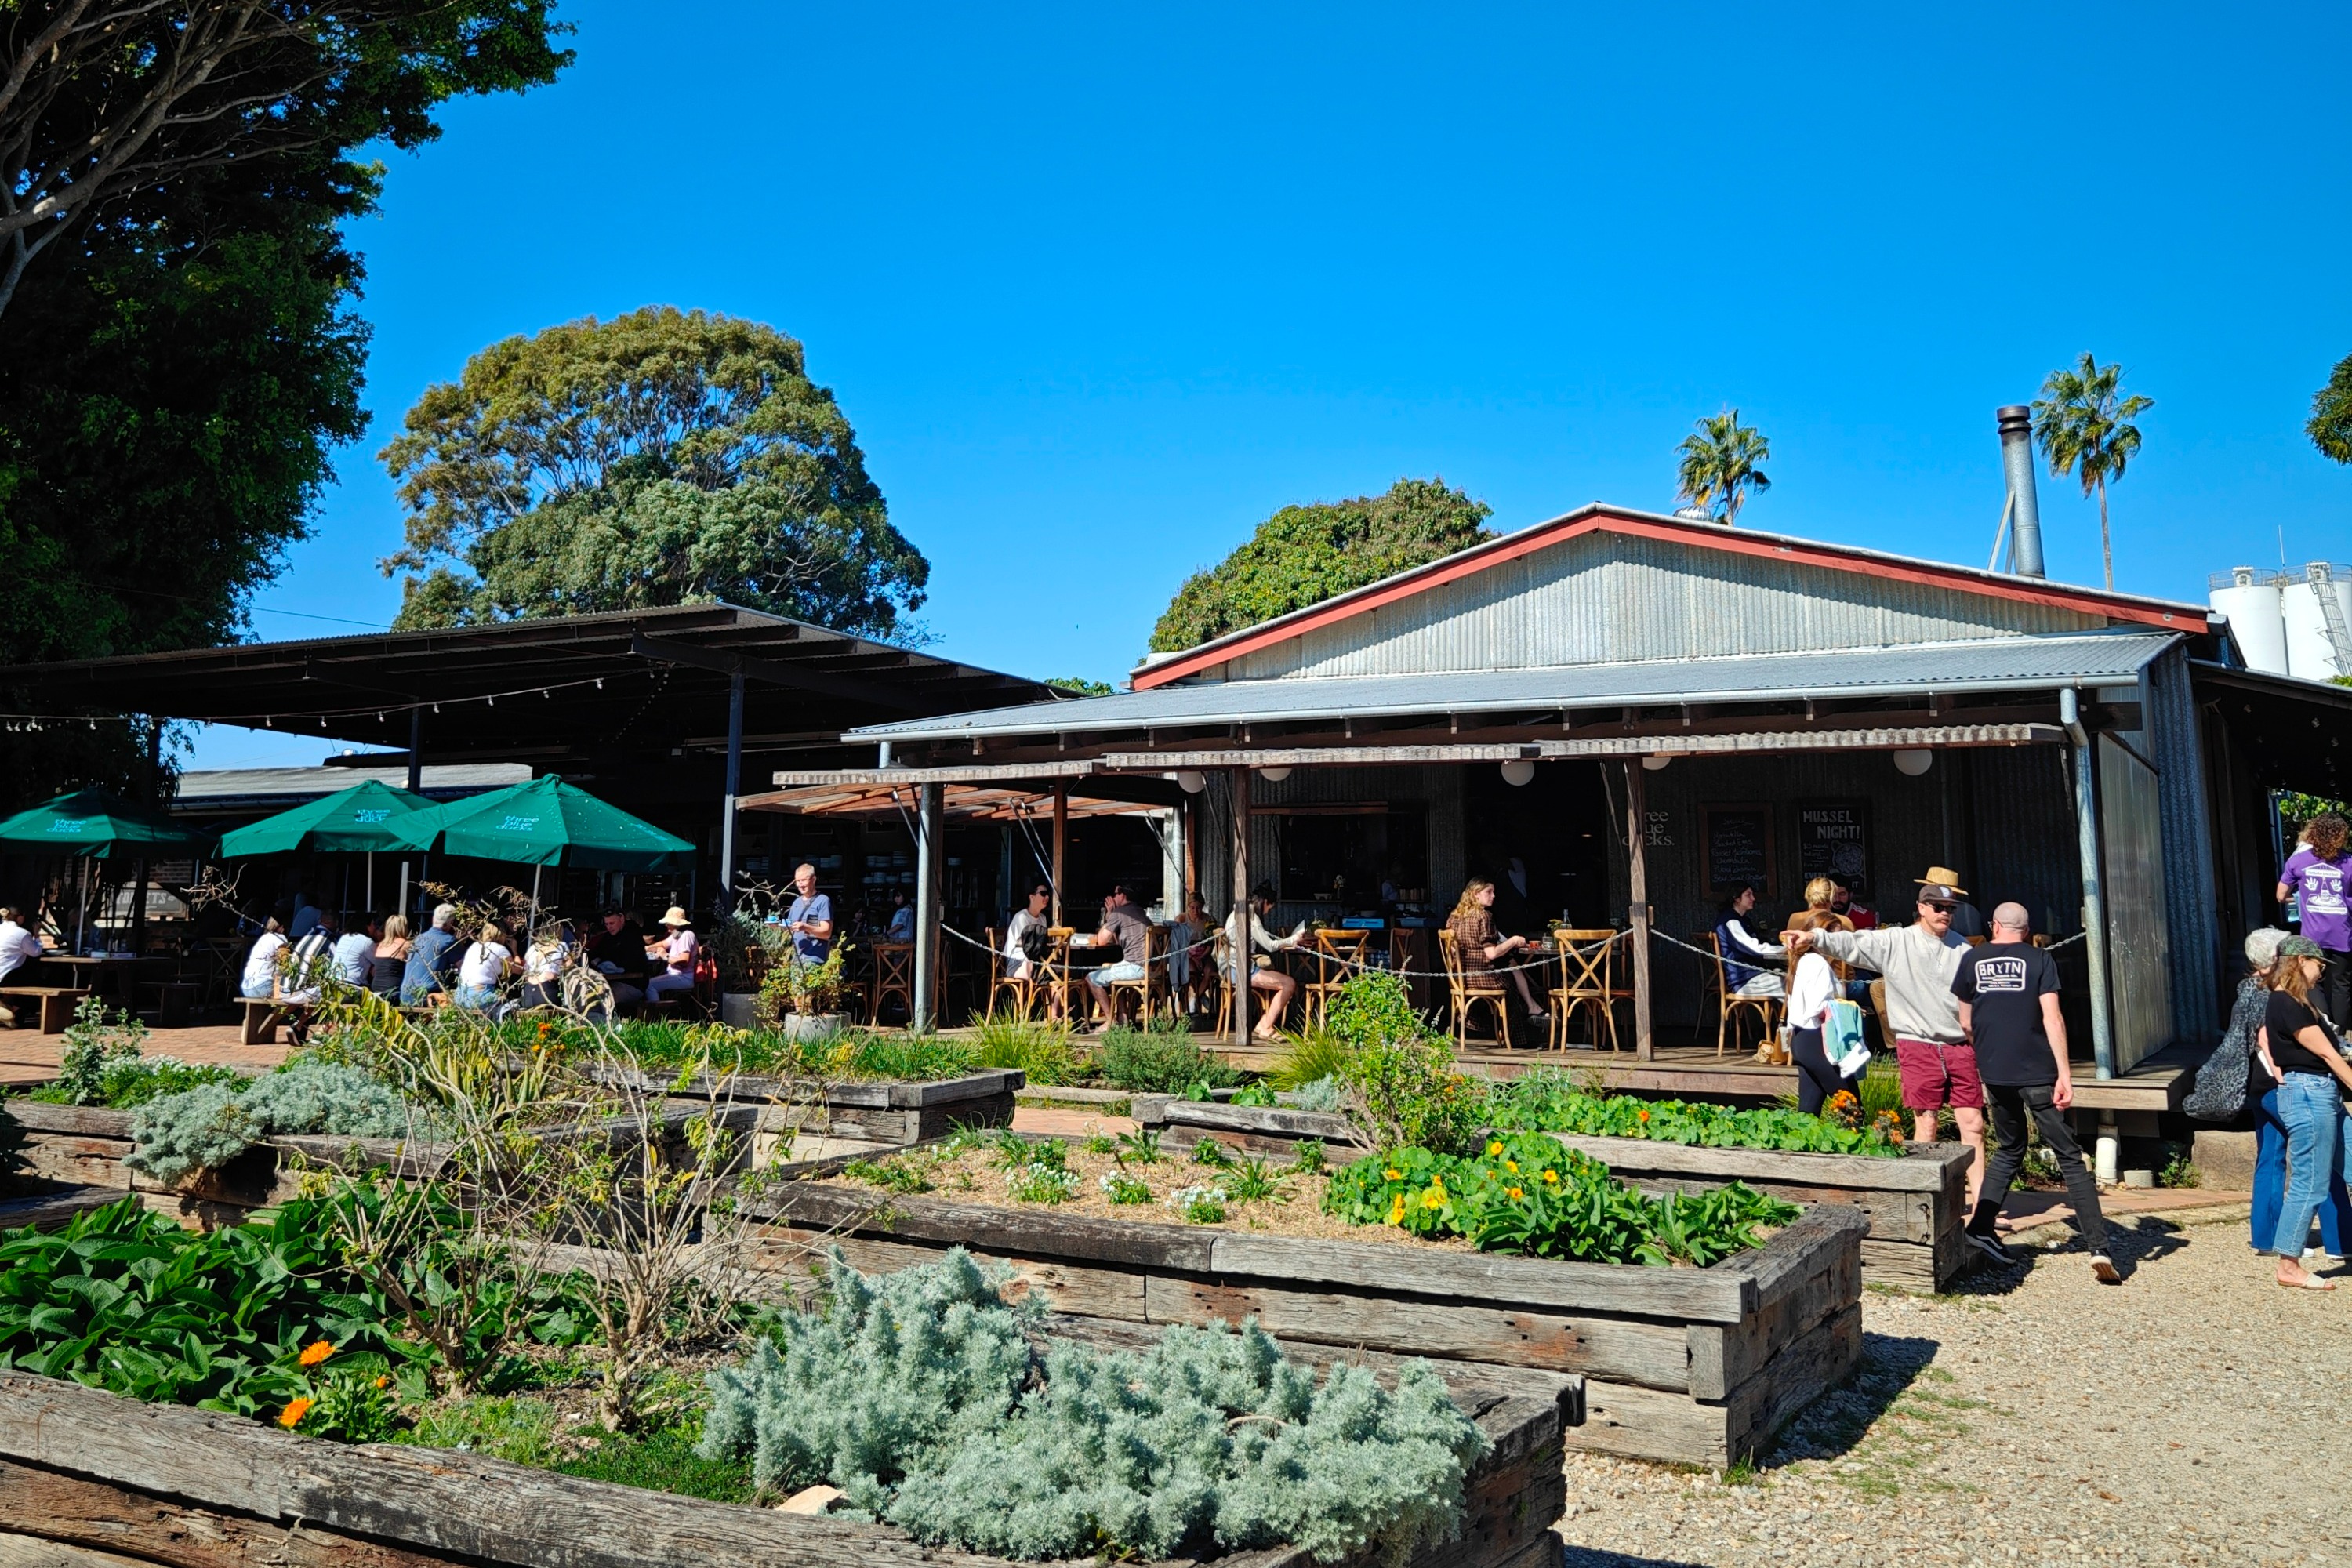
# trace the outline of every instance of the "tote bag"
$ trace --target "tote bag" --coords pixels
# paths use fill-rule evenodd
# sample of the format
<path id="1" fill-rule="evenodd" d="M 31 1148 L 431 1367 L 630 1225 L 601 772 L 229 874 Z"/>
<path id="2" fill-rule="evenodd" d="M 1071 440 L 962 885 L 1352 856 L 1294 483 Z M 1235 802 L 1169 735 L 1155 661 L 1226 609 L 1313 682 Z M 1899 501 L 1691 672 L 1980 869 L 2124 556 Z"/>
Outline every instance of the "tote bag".
<path id="1" fill-rule="evenodd" d="M 1842 998 L 1832 1001 L 1824 1012 L 1822 1025 L 1824 1055 L 1836 1064 L 1842 1076 L 1852 1078 L 1861 1073 L 1868 1064 L 1872 1056 L 1864 1042 L 1862 1009 L 1854 1002 Z"/>

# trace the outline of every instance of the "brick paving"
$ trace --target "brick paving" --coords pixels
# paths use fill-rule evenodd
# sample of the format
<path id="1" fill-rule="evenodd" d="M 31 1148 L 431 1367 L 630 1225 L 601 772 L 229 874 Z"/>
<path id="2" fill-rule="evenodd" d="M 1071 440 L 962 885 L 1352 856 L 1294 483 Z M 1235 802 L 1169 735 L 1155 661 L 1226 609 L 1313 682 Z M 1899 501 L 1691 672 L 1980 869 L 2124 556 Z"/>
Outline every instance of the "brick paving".
<path id="1" fill-rule="evenodd" d="M 253 1073 L 272 1069 L 285 1060 L 291 1048 L 282 1038 L 276 1045 L 248 1046 L 240 1043 L 238 1025 L 218 1024 L 149 1029 L 143 1049 L 149 1057 L 170 1056 L 191 1063 L 228 1065 Z M 63 1044 L 63 1036 L 45 1036 L 31 1028 L 0 1030 L 0 1086 L 32 1087 L 54 1079 Z"/>

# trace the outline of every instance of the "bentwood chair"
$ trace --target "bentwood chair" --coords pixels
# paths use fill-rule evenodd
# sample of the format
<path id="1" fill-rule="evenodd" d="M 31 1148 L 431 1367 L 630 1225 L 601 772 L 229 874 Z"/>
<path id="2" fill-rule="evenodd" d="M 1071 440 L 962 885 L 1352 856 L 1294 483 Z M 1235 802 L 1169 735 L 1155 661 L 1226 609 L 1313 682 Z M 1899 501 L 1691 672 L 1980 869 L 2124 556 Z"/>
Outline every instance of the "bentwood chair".
<path id="1" fill-rule="evenodd" d="M 1580 929 L 1560 928 L 1553 933 L 1559 945 L 1562 985 L 1551 991 L 1551 1046 L 1565 1050 L 1569 1043 L 1569 1026 L 1575 1013 L 1583 1012 L 1591 1016 L 1591 1045 L 1598 1049 L 1605 1029 L 1612 1052 L 1621 1049 L 1614 1014 L 1612 984 L 1617 932 L 1610 928 Z"/>
<path id="2" fill-rule="evenodd" d="M 1310 1028 L 1324 1023 L 1330 1000 L 1354 973 L 1364 969 L 1370 931 L 1361 930 L 1325 929 L 1314 932 L 1314 954 L 1318 966 L 1318 977 L 1304 987 L 1305 1013 Z"/>
<path id="3" fill-rule="evenodd" d="M 1046 929 L 1051 946 L 1046 957 L 1036 965 L 1039 975 L 1038 988 L 1047 1000 L 1047 1016 L 1072 1020 L 1078 1016 L 1072 1011 L 1074 988 L 1085 985 L 1085 978 L 1075 973 L 1072 965 L 1072 941 L 1076 934 L 1075 928 L 1056 926 Z"/>
<path id="4" fill-rule="evenodd" d="M 914 966 L 914 942 L 880 941 L 867 944 L 874 964 L 868 990 L 868 1023 L 879 1025 L 884 1002 L 896 996 L 910 1019 L 913 1014 Z"/>
<path id="5" fill-rule="evenodd" d="M 1116 1018 L 1122 999 L 1131 994 L 1136 1000 L 1139 1026 L 1148 1026 L 1163 1005 L 1173 1014 L 1174 1003 L 1169 979 L 1170 927 L 1161 923 L 1147 926 L 1147 954 L 1141 979 L 1111 981 L 1108 985 L 1110 1012 Z"/>
<path id="6" fill-rule="evenodd" d="M 1713 931 L 1694 935 L 1691 942 L 1711 955 L 1714 988 L 1718 1006 L 1718 1057 L 1725 1055 L 1727 1038 L 1738 1040 L 1744 1049 L 1744 1026 L 1738 1021 L 1752 1013 L 1758 1021 L 1764 1039 L 1774 1039 L 1785 1005 L 1785 997 L 1739 994 L 1727 983 L 1727 972 L 1718 936 Z"/>
<path id="7" fill-rule="evenodd" d="M 1511 1046 L 1506 994 L 1496 978 L 1483 973 L 1475 983 L 1466 973 L 1462 961 L 1459 939 L 1450 927 L 1439 930 L 1440 947 L 1449 991 L 1453 1025 L 1458 1047 L 1466 1047 L 1471 1009 L 1483 1004 L 1490 1009 L 1496 1037 L 1506 1049 Z"/>
<path id="8" fill-rule="evenodd" d="M 984 932 L 992 952 L 987 961 L 990 968 L 985 1008 L 991 1015 L 1002 1016 L 1000 1009 L 1008 998 L 1014 1015 L 1025 1020 L 1034 1016 L 1043 990 L 1034 964 L 1029 975 L 1016 977 L 1007 973 L 1008 960 L 1003 952 L 1003 931 L 992 928 Z"/>

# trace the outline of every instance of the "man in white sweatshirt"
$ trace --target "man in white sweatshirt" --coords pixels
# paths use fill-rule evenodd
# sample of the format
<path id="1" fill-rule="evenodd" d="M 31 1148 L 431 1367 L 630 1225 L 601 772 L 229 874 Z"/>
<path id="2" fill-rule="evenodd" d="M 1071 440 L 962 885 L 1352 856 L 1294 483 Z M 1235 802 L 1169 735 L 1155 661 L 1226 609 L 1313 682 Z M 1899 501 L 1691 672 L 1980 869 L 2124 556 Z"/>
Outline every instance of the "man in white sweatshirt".
<path id="1" fill-rule="evenodd" d="M 1782 933 L 1793 953 L 1814 946 L 1830 957 L 1876 971 L 1885 979 L 1887 1015 L 1881 1025 L 1894 1039 L 1904 1104 L 1915 1112 L 1915 1138 L 1925 1142 L 1935 1141 L 1938 1109 L 1949 1103 L 1961 1140 L 1972 1150 L 1968 1198 L 1972 1214 L 1984 1163 L 1985 1097 L 1974 1053 L 1962 1028 L 1952 982 L 1969 943 L 1951 930 L 1953 910 L 1967 895 L 1949 868 L 1933 866 L 1919 882 L 1916 920 L 1908 926 L 1858 931 L 1815 930 Z"/>

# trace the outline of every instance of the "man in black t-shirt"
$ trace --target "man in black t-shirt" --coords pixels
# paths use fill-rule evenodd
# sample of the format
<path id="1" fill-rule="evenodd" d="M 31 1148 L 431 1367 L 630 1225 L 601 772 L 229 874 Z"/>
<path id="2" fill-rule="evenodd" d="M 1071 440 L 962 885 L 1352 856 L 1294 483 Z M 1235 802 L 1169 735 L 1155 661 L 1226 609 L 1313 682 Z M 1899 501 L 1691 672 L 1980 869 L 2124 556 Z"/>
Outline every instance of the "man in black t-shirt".
<path id="1" fill-rule="evenodd" d="M 2105 1284 L 2121 1280 L 2106 1252 L 2105 1227 L 2094 1179 L 2065 1113 L 2074 1100 L 2056 963 L 2049 953 L 2029 944 L 2027 910 L 2016 902 L 2004 902 L 1992 912 L 1990 942 L 1964 954 L 1952 983 L 1962 1026 L 1973 1045 L 1998 1146 L 1989 1158 L 1980 1194 L 1966 1231 L 1967 1240 L 1987 1257 L 2005 1265 L 2014 1260 L 1995 1234 L 2004 1198 L 2024 1161 L 2029 1117 L 2059 1165 L 2082 1238 L 2091 1253 L 2095 1276 Z"/>

